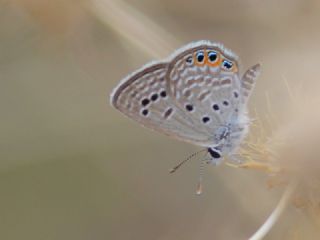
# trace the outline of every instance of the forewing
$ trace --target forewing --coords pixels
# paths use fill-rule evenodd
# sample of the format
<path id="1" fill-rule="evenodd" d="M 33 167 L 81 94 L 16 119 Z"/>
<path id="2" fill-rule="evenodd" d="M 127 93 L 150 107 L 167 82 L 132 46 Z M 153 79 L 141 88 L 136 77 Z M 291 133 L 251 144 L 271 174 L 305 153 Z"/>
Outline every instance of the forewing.
<path id="1" fill-rule="evenodd" d="M 142 125 L 146 127 L 184 141 L 200 145 L 205 144 L 208 140 L 206 134 L 197 128 L 198 126 L 194 125 L 190 117 L 186 113 L 174 104 L 167 88 L 167 84 L 165 77 L 168 65 L 165 61 L 164 63 L 156 63 L 146 66 L 126 78 L 116 87 L 111 96 L 112 105 L 117 109 L 130 118 L 138 122 Z"/>

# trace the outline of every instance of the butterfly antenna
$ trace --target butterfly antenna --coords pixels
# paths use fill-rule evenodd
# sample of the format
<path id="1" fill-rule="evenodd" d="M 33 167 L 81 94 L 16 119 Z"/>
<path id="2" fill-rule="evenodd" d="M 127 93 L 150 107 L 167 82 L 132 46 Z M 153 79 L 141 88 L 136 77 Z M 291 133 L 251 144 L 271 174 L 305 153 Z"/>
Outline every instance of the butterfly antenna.
<path id="1" fill-rule="evenodd" d="M 201 150 L 196 152 L 192 154 L 185 159 L 179 163 L 174 167 L 169 170 L 170 174 L 171 173 L 177 172 L 175 171 L 177 170 L 185 163 L 190 160 L 198 154 L 202 152 L 207 151 L 207 149 L 203 149 Z"/>

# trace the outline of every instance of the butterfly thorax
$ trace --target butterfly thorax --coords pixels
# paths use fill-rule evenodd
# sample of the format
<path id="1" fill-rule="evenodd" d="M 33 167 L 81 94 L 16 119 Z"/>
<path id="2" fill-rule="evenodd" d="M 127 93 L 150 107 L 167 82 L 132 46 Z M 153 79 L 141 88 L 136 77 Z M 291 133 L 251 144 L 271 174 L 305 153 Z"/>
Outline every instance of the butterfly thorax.
<path id="1" fill-rule="evenodd" d="M 211 158 L 211 162 L 216 164 L 221 162 L 225 156 L 229 156 L 235 153 L 240 145 L 240 144 L 247 134 L 249 126 L 249 119 L 246 113 L 232 117 L 229 122 L 224 125 L 220 126 L 214 134 L 214 142 L 217 143 L 212 146 L 208 147 L 208 152 Z"/>

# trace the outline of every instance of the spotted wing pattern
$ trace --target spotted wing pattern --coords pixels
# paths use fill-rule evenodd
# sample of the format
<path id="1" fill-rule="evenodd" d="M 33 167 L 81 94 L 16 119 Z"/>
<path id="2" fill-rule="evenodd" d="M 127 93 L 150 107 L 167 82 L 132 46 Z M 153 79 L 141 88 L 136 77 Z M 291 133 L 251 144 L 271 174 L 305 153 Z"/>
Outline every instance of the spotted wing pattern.
<path id="1" fill-rule="evenodd" d="M 165 79 L 168 64 L 164 62 L 162 63 L 155 63 L 142 68 L 133 74 L 124 79 L 115 89 L 111 97 L 111 101 L 113 106 L 127 116 L 135 120 L 144 126 L 178 139 L 200 145 L 207 139 L 205 132 L 199 131 L 198 126 L 194 125 L 190 117 L 182 110 L 176 106 L 169 93 Z"/>
<path id="2" fill-rule="evenodd" d="M 193 48 L 189 48 L 177 55 L 170 63 L 168 67 L 168 71 L 166 76 L 170 91 L 178 106 L 186 112 L 186 115 L 189 115 L 193 121 L 193 125 L 197 126 L 198 130 L 202 132 L 207 132 L 207 135 L 212 137 L 212 144 L 214 144 L 214 135 L 219 127 L 225 126 L 230 122 L 232 118 L 236 119 L 238 114 L 241 114 L 242 108 L 239 108 L 241 100 L 241 85 L 238 70 L 238 65 L 237 58 L 230 50 L 226 50 L 221 46 L 216 44 L 204 43 Z"/>
<path id="3" fill-rule="evenodd" d="M 230 131 L 243 137 L 244 133 L 236 133 L 238 126 L 243 126 L 247 124 L 246 107 L 246 102 L 253 88 L 254 82 L 260 71 L 260 65 L 256 65 L 251 68 L 240 79 L 238 57 L 220 44 L 204 41 L 199 41 L 185 46 L 177 51 L 165 61 L 148 64 L 127 77 L 115 88 L 111 96 L 112 105 L 128 117 L 135 120 L 144 126 L 178 139 L 205 147 L 216 145 L 221 141 L 215 136 L 221 134 L 221 127 L 227 127 Z M 229 128 L 231 124 L 234 128 Z"/>

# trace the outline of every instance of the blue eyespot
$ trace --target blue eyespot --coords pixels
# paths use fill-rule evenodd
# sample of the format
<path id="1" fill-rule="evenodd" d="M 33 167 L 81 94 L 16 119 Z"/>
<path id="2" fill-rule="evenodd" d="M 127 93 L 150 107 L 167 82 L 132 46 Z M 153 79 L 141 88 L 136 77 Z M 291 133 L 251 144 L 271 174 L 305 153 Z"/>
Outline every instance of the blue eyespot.
<path id="1" fill-rule="evenodd" d="M 201 52 L 198 52 L 196 56 L 197 61 L 200 63 L 202 63 L 204 60 L 204 54 L 201 50 Z"/>
<path id="2" fill-rule="evenodd" d="M 233 63 L 227 60 L 224 60 L 223 63 L 223 67 L 228 70 L 229 70 L 233 67 Z"/>
<path id="3" fill-rule="evenodd" d="M 189 66 L 190 65 L 193 63 L 193 59 L 192 56 L 190 56 L 186 58 L 186 62 Z"/>
<path id="4" fill-rule="evenodd" d="M 215 62 L 217 59 L 217 53 L 213 51 L 209 51 L 211 52 L 208 52 L 208 58 L 210 62 Z"/>

